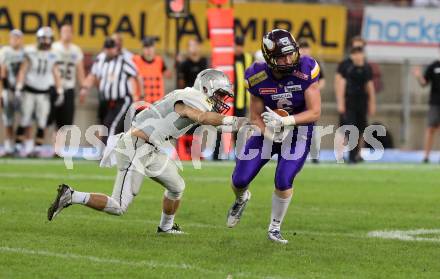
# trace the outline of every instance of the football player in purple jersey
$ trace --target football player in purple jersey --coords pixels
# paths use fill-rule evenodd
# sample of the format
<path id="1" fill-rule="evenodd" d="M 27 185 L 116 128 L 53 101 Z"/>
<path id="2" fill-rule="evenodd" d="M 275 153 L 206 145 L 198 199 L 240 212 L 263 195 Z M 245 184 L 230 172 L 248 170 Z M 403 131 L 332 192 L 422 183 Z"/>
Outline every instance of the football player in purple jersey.
<path id="1" fill-rule="evenodd" d="M 271 156 L 276 154 L 278 162 L 276 168 L 274 182 L 275 188 L 272 198 L 272 210 L 268 234 L 269 239 L 276 242 L 285 244 L 289 242 L 281 236 L 280 228 L 293 194 L 293 182 L 295 177 L 302 168 L 309 152 L 314 124 L 320 117 L 321 109 L 321 101 L 318 81 L 320 72 L 319 64 L 312 58 L 308 56 L 300 56 L 298 46 L 294 38 L 287 30 L 275 29 L 263 36 L 262 45 L 262 50 L 265 62 L 255 62 L 245 71 L 245 81 L 251 94 L 250 117 L 252 124 L 258 127 L 237 154 L 236 166 L 232 175 L 232 188 L 235 194 L 236 198 L 228 213 L 227 226 L 232 228 L 237 225 L 251 195 L 248 189 L 249 185 L 264 165 L 270 160 Z"/>

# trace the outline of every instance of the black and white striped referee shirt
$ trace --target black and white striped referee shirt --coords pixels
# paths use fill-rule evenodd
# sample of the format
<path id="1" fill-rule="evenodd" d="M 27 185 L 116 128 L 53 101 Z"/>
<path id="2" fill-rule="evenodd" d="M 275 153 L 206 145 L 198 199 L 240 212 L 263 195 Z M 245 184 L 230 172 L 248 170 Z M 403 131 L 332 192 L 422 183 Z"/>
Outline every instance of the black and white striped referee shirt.
<path id="1" fill-rule="evenodd" d="M 100 53 L 97 57 L 90 72 L 97 77 L 99 81 L 99 93 L 104 100 L 114 100 L 123 99 L 127 96 L 131 96 L 134 89 L 130 85 L 128 81 L 130 77 L 135 77 L 137 73 L 135 66 L 131 60 L 126 56 L 121 54 L 109 60 L 107 59 L 105 53 Z"/>

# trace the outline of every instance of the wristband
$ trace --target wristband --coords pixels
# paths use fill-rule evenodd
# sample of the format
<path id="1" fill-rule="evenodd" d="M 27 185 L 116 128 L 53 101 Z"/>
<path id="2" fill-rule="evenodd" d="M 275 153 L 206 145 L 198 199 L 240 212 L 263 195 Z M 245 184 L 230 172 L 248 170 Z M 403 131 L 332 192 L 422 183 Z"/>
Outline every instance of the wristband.
<path id="1" fill-rule="evenodd" d="M 282 117 L 282 120 L 283 126 L 294 126 L 296 123 L 296 121 L 293 115 L 290 116 Z"/>
<path id="2" fill-rule="evenodd" d="M 222 120 L 222 124 L 225 125 L 232 125 L 234 122 L 235 121 L 235 117 L 233 116 L 225 116 Z"/>

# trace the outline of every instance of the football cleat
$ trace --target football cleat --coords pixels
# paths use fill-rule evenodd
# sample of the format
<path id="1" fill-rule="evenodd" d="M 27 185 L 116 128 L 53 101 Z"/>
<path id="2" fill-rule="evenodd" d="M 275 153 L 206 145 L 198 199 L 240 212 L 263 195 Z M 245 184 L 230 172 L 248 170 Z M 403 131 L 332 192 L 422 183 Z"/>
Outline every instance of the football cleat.
<path id="1" fill-rule="evenodd" d="M 184 234 L 180 227 L 177 223 L 173 223 L 175 224 L 170 229 L 166 230 L 161 229 L 160 226 L 158 226 L 157 231 L 158 234 Z"/>
<path id="2" fill-rule="evenodd" d="M 71 205 L 72 203 L 72 194 L 74 190 L 72 188 L 65 184 L 61 184 L 58 188 L 58 193 L 54 201 L 48 210 L 48 219 L 50 222 L 54 218 L 65 208 Z"/>
<path id="3" fill-rule="evenodd" d="M 268 232 L 268 239 L 274 242 L 282 244 L 287 244 L 288 242 L 288 240 L 284 239 L 281 234 L 279 230 L 272 230 Z"/>
<path id="4" fill-rule="evenodd" d="M 236 226 L 239 222 L 247 203 L 250 200 L 251 196 L 251 192 L 247 190 L 248 195 L 246 199 L 242 202 L 238 202 L 238 199 L 236 199 L 231 207 L 228 212 L 227 221 L 227 227 L 232 228 Z"/>

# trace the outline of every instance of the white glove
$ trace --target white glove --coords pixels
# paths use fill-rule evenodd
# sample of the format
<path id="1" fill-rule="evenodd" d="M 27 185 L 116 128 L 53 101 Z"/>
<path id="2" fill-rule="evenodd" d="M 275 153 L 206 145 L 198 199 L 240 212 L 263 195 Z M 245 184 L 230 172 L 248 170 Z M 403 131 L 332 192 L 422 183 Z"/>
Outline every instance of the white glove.
<path id="1" fill-rule="evenodd" d="M 296 123 L 294 116 L 289 116 L 283 117 L 279 115 L 266 106 L 267 111 L 262 113 L 261 116 L 263 117 L 263 121 L 266 125 L 267 126 L 275 128 L 275 132 L 277 132 L 281 131 L 281 128 L 285 126 L 294 126 Z"/>
<path id="2" fill-rule="evenodd" d="M 268 111 L 262 113 L 261 116 L 263 117 L 263 121 L 266 125 L 267 126 L 273 128 L 275 132 L 279 132 L 284 125 L 283 122 L 283 117 L 279 115 L 266 106 L 266 110 Z"/>
<path id="3" fill-rule="evenodd" d="M 54 104 L 57 107 L 61 106 L 62 104 L 63 106 L 64 100 L 64 91 L 61 89 L 60 89 L 57 91 L 58 95 L 57 93 L 57 98 Z"/>
<path id="4" fill-rule="evenodd" d="M 241 127 L 246 125 L 249 124 L 249 120 L 248 119 L 244 117 L 227 116 L 223 118 L 222 122 L 222 126 L 225 127 L 229 128 L 233 131 L 232 132 L 238 131 Z"/>

